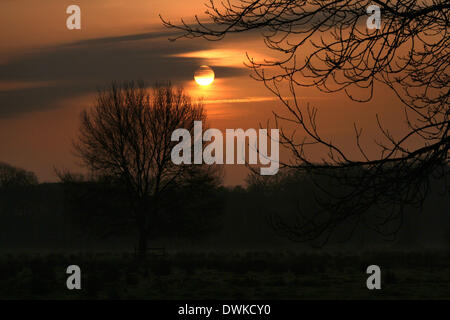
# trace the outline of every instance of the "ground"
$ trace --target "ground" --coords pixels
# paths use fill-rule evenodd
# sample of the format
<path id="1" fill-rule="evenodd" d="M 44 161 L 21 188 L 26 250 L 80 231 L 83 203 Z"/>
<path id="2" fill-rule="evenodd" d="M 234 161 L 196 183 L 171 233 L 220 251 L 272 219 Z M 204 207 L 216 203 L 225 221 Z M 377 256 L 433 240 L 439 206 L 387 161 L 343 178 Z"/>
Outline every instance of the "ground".
<path id="1" fill-rule="evenodd" d="M 326 253 L 291 253 L 248 252 L 244 253 L 170 253 L 165 257 L 150 257 L 146 264 L 139 264 L 132 253 L 89 253 L 67 254 L 25 254 L 21 255 L 5 254 L 0 255 L 0 299 L 206 299 L 450 299 L 450 252 L 368 252 L 360 254 Z M 366 286 L 366 267 L 372 264 L 380 265 L 382 273 L 382 290 L 368 290 Z M 80 265 L 82 275 L 82 290 L 67 290 L 66 285 L 66 267 L 72 264 Z"/>

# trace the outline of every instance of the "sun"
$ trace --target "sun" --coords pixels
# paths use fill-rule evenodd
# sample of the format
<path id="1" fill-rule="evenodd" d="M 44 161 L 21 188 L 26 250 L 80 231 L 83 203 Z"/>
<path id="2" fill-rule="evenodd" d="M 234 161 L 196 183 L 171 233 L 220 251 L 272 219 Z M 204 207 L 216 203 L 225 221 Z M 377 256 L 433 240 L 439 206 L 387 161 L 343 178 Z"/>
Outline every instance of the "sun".
<path id="1" fill-rule="evenodd" d="M 215 77 L 214 71 L 208 66 L 204 65 L 203 65 L 198 69 L 197 69 L 194 75 L 194 78 L 197 83 L 201 86 L 209 86 L 214 81 Z"/>

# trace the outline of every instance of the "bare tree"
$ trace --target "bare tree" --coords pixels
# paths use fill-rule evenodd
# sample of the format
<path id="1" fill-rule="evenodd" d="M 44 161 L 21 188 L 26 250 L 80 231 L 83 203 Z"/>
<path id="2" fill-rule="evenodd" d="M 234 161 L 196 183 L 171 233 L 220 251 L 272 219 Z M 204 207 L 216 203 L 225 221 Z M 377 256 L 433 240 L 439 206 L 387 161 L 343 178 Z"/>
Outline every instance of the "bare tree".
<path id="1" fill-rule="evenodd" d="M 34 172 L 28 171 L 8 164 L 0 161 L 0 216 L 6 215 L 11 217 L 16 215 L 20 215 L 22 216 L 30 212 L 33 212 L 33 207 L 30 195 L 32 190 L 38 185 L 38 179 Z"/>
<path id="2" fill-rule="evenodd" d="M 38 184 L 38 180 L 36 176 L 33 172 L 27 171 L 23 169 L 12 166 L 6 163 L 0 162 L 0 188 L 17 187 L 22 187 L 36 185 Z"/>
<path id="3" fill-rule="evenodd" d="M 293 160 L 284 165 L 310 173 L 318 183 L 318 189 L 322 191 L 318 196 L 323 209 L 310 215 L 300 211 L 295 221 L 287 222 L 275 215 L 272 220 L 274 227 L 296 241 L 316 240 L 322 245 L 344 221 L 355 220 L 355 226 L 363 224 L 386 236 L 394 235 L 401 223 L 405 205 L 421 205 L 428 191 L 428 181 L 433 174 L 448 177 L 449 129 L 449 79 L 450 57 L 449 16 L 450 2 L 443 0 L 418 1 L 412 0 L 372 0 L 368 1 L 350 0 L 327 1 L 317 0 L 241 0 L 207 4 L 209 21 L 202 21 L 197 17 L 197 24 L 191 25 L 183 22 L 179 26 L 163 19 L 165 26 L 183 31 L 182 36 L 190 38 L 201 37 L 210 40 L 220 40 L 228 34 L 259 30 L 267 47 L 277 52 L 279 59 L 260 61 L 249 58 L 247 64 L 254 72 L 252 77 L 262 82 L 282 103 L 288 112 L 287 116 L 275 115 L 277 124 L 284 122 L 295 124 L 298 130 L 294 133 L 281 130 L 281 142 L 293 153 Z M 395 137 L 381 123 L 379 116 L 375 119 L 383 136 L 383 141 L 375 141 L 380 150 L 377 156 L 371 158 L 360 142 L 362 130 L 355 125 L 355 147 L 360 156 L 351 157 L 330 139 L 321 135 L 316 118 L 317 112 L 315 108 L 300 105 L 296 93 L 298 87 L 314 87 L 325 93 L 345 92 L 349 99 L 365 103 L 373 98 L 373 90 L 376 83 L 387 86 L 397 95 L 399 104 L 404 110 L 406 123 L 409 129 L 403 136 Z M 382 9 L 381 29 L 368 30 L 366 9 L 373 4 Z M 320 147 L 327 155 L 319 162 L 311 160 Z M 331 193 L 320 181 L 337 186 Z M 289 97 L 282 94 L 283 86 L 289 90 Z M 377 208 L 376 213 L 368 216 L 369 208 Z"/>
<path id="4" fill-rule="evenodd" d="M 149 91 L 142 82 L 130 82 L 119 84 L 113 84 L 106 89 L 99 91 L 95 108 L 81 112 L 81 123 L 78 140 L 74 144 L 76 152 L 86 166 L 95 173 L 113 177 L 125 184 L 133 209 L 133 218 L 136 223 L 139 235 L 138 250 L 141 256 L 145 256 L 152 219 L 156 220 L 159 213 L 159 207 L 160 195 L 172 185 L 179 181 L 187 171 L 188 167 L 174 165 L 171 160 L 172 147 L 177 143 L 171 141 L 172 132 L 178 128 L 182 128 L 193 131 L 194 121 L 204 121 L 206 117 L 201 104 L 192 102 L 190 98 L 180 89 L 176 89 L 169 85 L 158 85 Z"/>

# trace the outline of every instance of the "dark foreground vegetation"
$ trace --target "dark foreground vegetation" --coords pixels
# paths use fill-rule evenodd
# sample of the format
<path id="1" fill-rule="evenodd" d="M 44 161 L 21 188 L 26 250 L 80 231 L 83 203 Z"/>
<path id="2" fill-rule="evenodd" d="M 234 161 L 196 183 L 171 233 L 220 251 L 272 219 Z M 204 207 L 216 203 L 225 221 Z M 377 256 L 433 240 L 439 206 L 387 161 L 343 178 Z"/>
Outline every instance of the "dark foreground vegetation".
<path id="1" fill-rule="evenodd" d="M 154 221 L 149 247 L 162 247 L 167 254 L 160 256 L 149 255 L 143 260 L 136 242 L 136 231 L 132 223 L 127 223 L 128 207 L 120 188 L 108 180 L 92 181 L 72 180 L 68 182 L 39 184 L 30 174 L 9 168 L 10 175 L 16 183 L 3 183 L 0 194 L 0 299 L 431 299 L 450 299 L 450 218 L 448 214 L 449 200 L 445 193 L 441 192 L 443 181 L 434 181 L 423 209 L 407 208 L 400 229 L 390 241 L 361 223 L 354 232 L 353 221 L 346 222 L 322 248 L 314 248 L 309 244 L 292 241 L 271 224 L 271 217 L 279 216 L 288 221 L 296 218 L 299 203 L 308 212 L 314 212 L 318 205 L 312 201 L 311 186 L 303 176 L 281 174 L 269 180 L 249 179 L 247 187 L 228 188 L 221 186 L 202 188 L 182 185 L 171 191 L 178 196 L 162 205 L 164 215 Z M 381 290 L 368 290 L 366 286 L 367 275 L 366 270 L 369 265 L 378 265 L 381 269 Z M 66 268 L 71 265 L 78 265 L 81 269 L 81 290 L 68 290 Z"/>
<path id="2" fill-rule="evenodd" d="M 298 253 L 288 252 L 280 253 L 257 252 L 227 254 L 209 253 L 173 253 L 164 258 L 153 258 L 144 265 L 136 263 L 134 254 L 124 253 L 21 255 L 0 255 L 0 299 L 268 299 L 448 299 L 450 290 L 450 254 L 441 252 L 428 253 L 410 252 L 368 252 L 364 254 Z M 66 287 L 66 267 L 74 262 L 78 263 L 82 271 L 82 290 L 69 291 Z M 375 263 L 382 267 L 382 290 L 369 291 L 366 287 L 366 267 Z"/>

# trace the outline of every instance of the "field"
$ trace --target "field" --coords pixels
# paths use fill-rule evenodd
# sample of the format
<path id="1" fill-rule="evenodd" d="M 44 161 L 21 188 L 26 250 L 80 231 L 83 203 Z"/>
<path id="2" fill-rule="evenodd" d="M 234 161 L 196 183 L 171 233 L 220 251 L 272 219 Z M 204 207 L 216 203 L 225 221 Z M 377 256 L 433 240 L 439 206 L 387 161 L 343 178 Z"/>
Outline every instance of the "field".
<path id="1" fill-rule="evenodd" d="M 131 253 L 113 253 L 47 254 L 43 255 L 29 254 L 18 255 L 4 254 L 0 255 L 0 299 L 269 299 L 450 299 L 450 253 L 446 252 L 421 253 L 415 252 L 374 252 L 358 255 L 319 253 L 287 253 L 250 252 L 248 253 L 172 253 L 162 258 L 150 257 L 148 263 L 138 263 Z M 82 273 L 82 290 L 69 291 L 66 287 L 66 267 L 72 264 L 80 265 Z M 382 290 L 371 290 L 366 289 L 366 267 L 372 264 L 380 265 L 382 272 Z"/>

